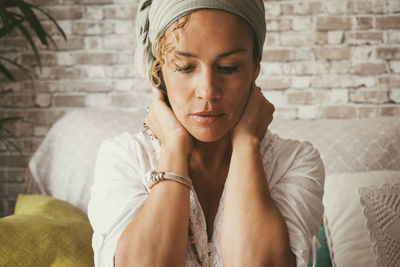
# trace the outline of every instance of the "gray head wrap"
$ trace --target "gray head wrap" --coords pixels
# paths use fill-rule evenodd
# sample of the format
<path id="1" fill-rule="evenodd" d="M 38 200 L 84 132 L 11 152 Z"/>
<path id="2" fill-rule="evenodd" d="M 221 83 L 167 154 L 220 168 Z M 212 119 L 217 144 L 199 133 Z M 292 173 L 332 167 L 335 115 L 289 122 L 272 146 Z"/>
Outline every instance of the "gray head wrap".
<path id="1" fill-rule="evenodd" d="M 137 45 L 136 52 L 136 61 L 138 69 L 147 81 L 149 81 L 149 73 L 154 59 L 153 42 L 167 30 L 169 26 L 182 17 L 194 11 L 201 9 L 216 9 L 230 12 L 237 15 L 247 21 L 255 33 L 258 43 L 259 55 L 262 56 L 262 50 L 265 39 L 266 33 L 265 13 L 263 0 L 140 0 L 138 8 L 136 26 Z"/>

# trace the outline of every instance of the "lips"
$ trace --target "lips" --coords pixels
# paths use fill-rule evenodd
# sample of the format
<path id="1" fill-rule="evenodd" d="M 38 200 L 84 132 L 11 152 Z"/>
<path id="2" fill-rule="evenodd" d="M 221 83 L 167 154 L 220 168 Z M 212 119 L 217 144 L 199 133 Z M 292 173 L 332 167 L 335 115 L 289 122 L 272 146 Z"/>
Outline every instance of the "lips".
<path id="1" fill-rule="evenodd" d="M 191 114 L 191 117 L 196 121 L 203 124 L 210 124 L 215 122 L 219 120 L 223 117 L 225 116 L 225 114 L 217 111 L 202 111 L 200 112 L 199 112 Z"/>

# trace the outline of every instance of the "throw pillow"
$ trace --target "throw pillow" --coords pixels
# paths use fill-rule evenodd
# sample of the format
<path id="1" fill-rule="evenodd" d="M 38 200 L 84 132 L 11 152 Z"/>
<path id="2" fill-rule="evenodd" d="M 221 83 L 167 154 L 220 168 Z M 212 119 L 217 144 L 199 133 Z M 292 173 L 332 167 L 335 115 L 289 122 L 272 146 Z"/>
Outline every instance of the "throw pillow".
<path id="1" fill-rule="evenodd" d="M 0 251 L 0 266 L 77 266 L 93 266 L 93 252 L 91 246 L 92 230 L 87 215 L 78 208 L 66 202 L 42 195 L 19 195 L 17 201 L 14 215 L 6 217 L 0 219 L 0 230 L 1 234 Z"/>
<path id="2" fill-rule="evenodd" d="M 370 172 L 344 173 L 327 175 L 325 182 L 325 194 L 323 200 L 325 210 L 324 221 L 329 248 L 331 254 L 332 266 L 400 266 L 400 237 L 398 229 L 400 229 L 400 171 L 374 171 Z"/>

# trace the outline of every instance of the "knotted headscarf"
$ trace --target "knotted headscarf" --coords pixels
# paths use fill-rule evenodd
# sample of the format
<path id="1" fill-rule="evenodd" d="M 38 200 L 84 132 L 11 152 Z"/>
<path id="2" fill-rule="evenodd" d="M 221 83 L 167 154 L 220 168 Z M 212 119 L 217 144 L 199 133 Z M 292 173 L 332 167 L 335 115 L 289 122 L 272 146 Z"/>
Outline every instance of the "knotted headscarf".
<path id="1" fill-rule="evenodd" d="M 146 80 L 149 81 L 149 75 L 155 56 L 155 51 L 153 51 L 153 44 L 168 28 L 172 24 L 179 19 L 192 12 L 201 9 L 214 9 L 226 11 L 237 15 L 245 20 L 251 27 L 254 31 L 257 39 L 258 49 L 258 53 L 261 57 L 266 34 L 265 12 L 263 0 L 140 0 L 137 13 L 136 30 L 137 41 L 136 56 L 137 67 Z"/>

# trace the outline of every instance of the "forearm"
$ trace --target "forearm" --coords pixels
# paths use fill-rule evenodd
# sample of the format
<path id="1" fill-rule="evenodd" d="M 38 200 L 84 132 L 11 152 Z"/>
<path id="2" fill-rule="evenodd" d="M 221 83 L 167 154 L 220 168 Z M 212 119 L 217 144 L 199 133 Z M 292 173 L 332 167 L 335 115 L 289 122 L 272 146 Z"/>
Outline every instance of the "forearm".
<path id="1" fill-rule="evenodd" d="M 228 176 L 221 230 L 221 250 L 224 263 L 228 266 L 244 266 L 242 264 L 254 266 L 289 266 L 294 265 L 294 257 L 290 251 L 287 227 L 281 214 L 275 205 L 270 195 L 265 177 L 260 150 L 260 142 L 256 139 L 249 138 L 233 145 L 233 149 Z"/>
<path id="2" fill-rule="evenodd" d="M 189 189 L 183 185 L 174 181 L 163 181 L 154 185 L 144 206 L 133 221 L 129 225 L 123 233 L 118 243 L 115 259 L 115 266 L 182 266 L 184 261 L 187 241 L 189 216 Z M 187 158 L 182 154 L 176 153 L 170 153 L 162 148 L 158 170 L 162 171 L 178 173 L 184 175 L 188 175 Z"/>

